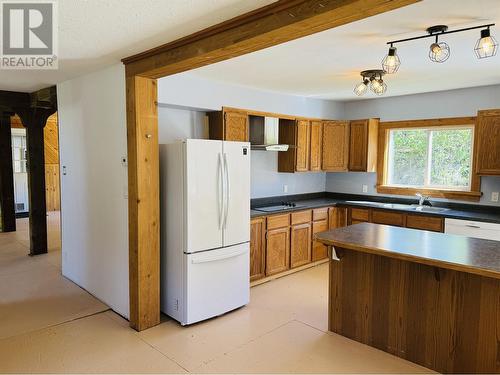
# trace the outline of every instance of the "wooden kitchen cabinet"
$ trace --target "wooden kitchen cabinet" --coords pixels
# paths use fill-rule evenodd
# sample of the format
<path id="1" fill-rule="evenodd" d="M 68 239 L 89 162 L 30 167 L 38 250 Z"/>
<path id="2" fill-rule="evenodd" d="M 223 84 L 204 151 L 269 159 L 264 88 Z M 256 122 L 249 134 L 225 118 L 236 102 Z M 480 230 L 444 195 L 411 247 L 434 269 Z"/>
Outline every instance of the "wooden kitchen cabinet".
<path id="1" fill-rule="evenodd" d="M 250 281 L 254 281 L 265 277 L 265 218 L 255 218 L 251 220 L 250 241 Z"/>
<path id="2" fill-rule="evenodd" d="M 323 125 L 322 121 L 318 120 L 312 120 L 310 123 L 310 153 L 309 170 L 314 171 L 320 171 L 322 168 L 322 151 L 323 129 Z"/>
<path id="3" fill-rule="evenodd" d="M 425 215 L 420 215 L 381 209 L 369 209 L 349 207 L 347 224 L 350 225 L 369 222 L 387 225 L 396 226 L 439 232 L 444 232 L 444 219 L 440 217 Z"/>
<path id="4" fill-rule="evenodd" d="M 378 139 L 378 129 L 379 119 L 367 119 L 365 120 L 358 120 L 350 121 L 349 128 L 349 154 L 348 169 L 349 171 L 370 172 L 376 172 Z"/>
<path id="5" fill-rule="evenodd" d="M 343 207 L 330 207 L 328 210 L 328 219 L 329 229 L 333 229 L 347 226 L 347 208 Z"/>
<path id="6" fill-rule="evenodd" d="M 327 246 L 321 243 L 313 240 L 312 245 L 312 260 L 313 262 L 328 258 Z M 328 220 L 326 219 L 313 222 L 313 229 L 312 227 L 313 236 L 317 233 L 327 231 L 328 229 Z"/>
<path id="7" fill-rule="evenodd" d="M 341 171 L 347 171 L 348 167 L 349 149 L 349 121 L 323 121 L 322 148 L 322 170 L 330 172 Z"/>
<path id="8" fill-rule="evenodd" d="M 266 234 L 266 276 L 273 275 L 288 270 L 290 261 L 290 228 L 288 227 L 283 228 L 268 230 Z"/>
<path id="9" fill-rule="evenodd" d="M 290 267 L 295 268 L 301 266 L 305 264 L 310 263 L 311 259 L 311 222 L 302 224 L 291 226 L 291 232 Z"/>
<path id="10" fill-rule="evenodd" d="M 500 109 L 494 110 L 486 110 L 478 111 L 478 114 L 475 127 L 475 147 L 474 147 L 476 155 L 476 173 L 480 175 L 500 175 Z"/>
<path id="11" fill-rule="evenodd" d="M 310 122 L 307 120 L 298 120 L 296 127 L 296 150 L 295 148 L 296 156 L 296 163 L 295 170 L 299 172 L 309 170 L 310 148 L 310 137 L 311 133 Z"/>
<path id="12" fill-rule="evenodd" d="M 249 120 L 247 111 L 223 108 L 223 111 L 210 112 L 208 113 L 209 121 L 209 135 L 210 139 L 247 142 L 249 141 Z"/>

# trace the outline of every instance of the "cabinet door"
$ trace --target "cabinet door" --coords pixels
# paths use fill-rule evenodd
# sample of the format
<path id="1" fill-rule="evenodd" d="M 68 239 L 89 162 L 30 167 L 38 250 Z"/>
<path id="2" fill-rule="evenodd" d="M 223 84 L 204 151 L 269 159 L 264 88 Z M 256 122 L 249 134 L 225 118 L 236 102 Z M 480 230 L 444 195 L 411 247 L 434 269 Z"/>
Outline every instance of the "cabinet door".
<path id="1" fill-rule="evenodd" d="M 250 280 L 252 281 L 257 280 L 265 276 L 265 246 L 264 235 L 265 233 L 264 218 L 257 218 L 251 220 L 250 240 Z"/>
<path id="2" fill-rule="evenodd" d="M 333 229 L 347 226 L 347 208 L 343 207 L 330 207 L 328 210 L 328 219 L 329 229 Z"/>
<path id="3" fill-rule="evenodd" d="M 310 135 L 310 126 L 309 121 L 305 120 L 298 120 L 296 128 L 297 134 L 296 157 L 296 171 L 309 171 L 309 157 Z"/>
<path id="4" fill-rule="evenodd" d="M 312 251 L 312 261 L 316 261 L 327 258 L 328 255 L 327 251 L 327 247 L 321 243 L 313 240 Z M 328 229 L 328 220 L 322 220 L 320 221 L 313 222 L 313 235 L 317 233 L 327 231 Z"/>
<path id="5" fill-rule="evenodd" d="M 248 117 L 247 113 L 243 112 L 233 111 L 224 111 L 224 122 L 225 132 L 224 140 L 229 141 L 234 141 L 249 142 L 249 126 Z"/>
<path id="6" fill-rule="evenodd" d="M 282 272 L 289 269 L 290 249 L 290 230 L 287 226 L 287 228 L 276 229 L 268 231 L 266 237 L 266 275 L 268 276 Z"/>
<path id="7" fill-rule="evenodd" d="M 311 260 L 311 223 L 306 223 L 300 225 L 292 226 L 291 231 L 291 259 L 290 257 L 291 268 L 299 267 L 310 262 Z"/>
<path id="8" fill-rule="evenodd" d="M 310 138 L 310 171 L 317 171 L 321 170 L 322 166 L 321 160 L 322 158 L 322 130 L 323 126 L 322 125 L 322 121 L 311 121 L 310 130 L 311 133 Z"/>
<path id="9" fill-rule="evenodd" d="M 367 162 L 368 140 L 368 120 L 358 120 L 356 121 L 351 121 L 350 126 L 350 131 L 349 160 L 349 171 L 367 171 Z"/>
<path id="10" fill-rule="evenodd" d="M 484 111 L 479 111 L 475 131 L 475 135 L 476 139 L 475 144 L 475 152 L 477 155 L 477 163 L 476 172 L 481 175 L 500 175 L 500 110 L 486 110 Z"/>
<path id="11" fill-rule="evenodd" d="M 326 171 L 346 171 L 348 167 L 348 150 L 349 128 L 349 123 L 346 121 L 325 121 L 323 124 L 322 160 L 322 169 Z"/>

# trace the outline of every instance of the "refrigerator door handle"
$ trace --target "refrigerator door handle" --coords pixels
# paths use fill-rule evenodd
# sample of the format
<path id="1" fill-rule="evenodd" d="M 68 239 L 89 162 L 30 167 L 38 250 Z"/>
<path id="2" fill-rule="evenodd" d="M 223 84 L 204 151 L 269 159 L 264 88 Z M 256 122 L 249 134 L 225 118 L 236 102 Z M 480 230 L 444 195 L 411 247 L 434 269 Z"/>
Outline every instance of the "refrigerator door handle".
<path id="1" fill-rule="evenodd" d="M 230 181 L 229 177 L 228 164 L 227 155 L 228 154 L 224 153 L 224 162 L 225 180 L 226 184 L 225 199 L 225 209 L 223 227 L 225 229 L 227 224 L 227 220 L 229 207 L 230 191 Z"/>
<path id="2" fill-rule="evenodd" d="M 222 229 L 223 223 L 224 201 L 224 180 L 223 167 L 222 156 L 220 152 L 218 155 L 218 204 L 219 214 L 218 219 L 219 229 Z"/>
<path id="3" fill-rule="evenodd" d="M 245 249 L 240 249 L 224 254 L 216 255 L 216 256 L 209 254 L 198 255 L 191 260 L 191 264 L 196 264 L 212 262 L 216 261 L 223 260 L 239 256 L 245 254 L 248 250 L 244 248 Z"/>

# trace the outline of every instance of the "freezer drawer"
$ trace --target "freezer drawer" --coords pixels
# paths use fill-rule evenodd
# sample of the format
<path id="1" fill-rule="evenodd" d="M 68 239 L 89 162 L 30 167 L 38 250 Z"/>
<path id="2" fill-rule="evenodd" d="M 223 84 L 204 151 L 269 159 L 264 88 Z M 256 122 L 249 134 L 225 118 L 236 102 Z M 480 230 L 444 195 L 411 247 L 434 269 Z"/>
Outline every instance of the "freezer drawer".
<path id="1" fill-rule="evenodd" d="M 186 270 L 186 293 L 183 325 L 190 324 L 214 317 L 248 304 L 249 300 L 249 242 L 234 246 L 192 254 L 185 254 Z"/>
<path id="2" fill-rule="evenodd" d="M 500 241 L 500 224 L 473 221 L 453 219 L 445 219 L 445 233 L 462 235 L 470 237 L 493 240 Z"/>

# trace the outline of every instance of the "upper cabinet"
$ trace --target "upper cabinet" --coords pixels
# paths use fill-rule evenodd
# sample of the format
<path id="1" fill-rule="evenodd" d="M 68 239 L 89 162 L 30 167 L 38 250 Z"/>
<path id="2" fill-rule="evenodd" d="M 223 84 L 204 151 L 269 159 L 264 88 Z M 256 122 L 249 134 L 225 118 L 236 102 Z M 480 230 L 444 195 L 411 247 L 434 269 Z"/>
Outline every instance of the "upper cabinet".
<path id="1" fill-rule="evenodd" d="M 249 142 L 249 120 L 247 111 L 225 108 L 221 111 L 211 112 L 208 113 L 209 121 L 209 135 L 210 139 L 224 140 L 229 141 L 236 141 Z"/>
<path id="2" fill-rule="evenodd" d="M 379 119 L 366 119 L 364 120 L 355 120 L 350 122 L 349 149 L 349 157 L 348 170 L 350 171 L 365 172 L 375 172 L 377 163 L 377 153 L 378 129 Z"/>
<path id="3" fill-rule="evenodd" d="M 310 137 L 311 131 L 310 126 L 310 122 L 306 120 L 298 120 L 296 127 L 296 171 L 309 171 L 310 149 Z"/>
<path id="4" fill-rule="evenodd" d="M 500 110 L 483 110 L 478 112 L 475 131 L 476 168 L 476 173 L 480 175 L 500 175 Z"/>
<path id="5" fill-rule="evenodd" d="M 319 120 L 312 120 L 310 123 L 310 154 L 309 169 L 312 171 L 320 171 L 322 168 L 322 153 L 323 131 L 323 122 Z"/>
<path id="6" fill-rule="evenodd" d="M 323 121 L 323 128 L 322 153 L 322 170 L 331 172 L 346 171 L 348 167 L 349 147 L 349 121 Z"/>

